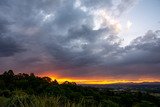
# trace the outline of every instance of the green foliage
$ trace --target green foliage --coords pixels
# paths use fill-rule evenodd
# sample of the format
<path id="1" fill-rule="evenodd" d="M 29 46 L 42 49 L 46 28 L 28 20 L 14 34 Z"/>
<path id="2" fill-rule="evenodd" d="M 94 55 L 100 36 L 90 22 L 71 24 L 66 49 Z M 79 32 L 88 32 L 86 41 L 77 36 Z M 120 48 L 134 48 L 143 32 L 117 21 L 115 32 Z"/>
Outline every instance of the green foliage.
<path id="1" fill-rule="evenodd" d="M 142 102 L 134 104 L 133 107 L 158 107 L 156 105 L 148 101 L 142 101 Z"/>

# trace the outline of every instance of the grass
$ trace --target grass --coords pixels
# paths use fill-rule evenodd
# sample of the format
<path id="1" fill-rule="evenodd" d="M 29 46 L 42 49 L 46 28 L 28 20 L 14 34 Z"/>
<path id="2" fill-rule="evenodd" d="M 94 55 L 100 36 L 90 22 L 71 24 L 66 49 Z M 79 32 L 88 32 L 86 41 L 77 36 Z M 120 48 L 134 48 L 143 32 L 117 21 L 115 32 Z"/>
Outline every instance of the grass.
<path id="1" fill-rule="evenodd" d="M 102 107 L 102 105 L 100 104 L 96 105 L 95 103 L 90 101 L 91 100 L 81 99 L 78 103 L 64 98 L 59 96 L 60 97 L 50 96 L 51 97 L 47 96 L 43 96 L 27 95 L 26 93 L 22 92 L 23 93 L 19 92 L 12 92 L 14 93 L 11 97 L 7 98 L 3 96 L 0 97 L 0 107 Z M 110 101 L 106 102 L 108 103 L 108 107 L 117 107 L 117 105 Z"/>

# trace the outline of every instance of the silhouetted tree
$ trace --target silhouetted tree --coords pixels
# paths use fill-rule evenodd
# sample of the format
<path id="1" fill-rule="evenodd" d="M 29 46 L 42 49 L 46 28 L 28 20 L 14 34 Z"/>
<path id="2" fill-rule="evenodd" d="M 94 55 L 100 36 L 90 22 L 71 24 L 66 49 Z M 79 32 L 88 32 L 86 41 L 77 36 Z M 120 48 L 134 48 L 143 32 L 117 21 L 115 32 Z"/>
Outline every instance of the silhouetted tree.
<path id="1" fill-rule="evenodd" d="M 42 77 L 43 80 L 48 82 L 51 83 L 52 79 L 48 77 Z"/>
<path id="2" fill-rule="evenodd" d="M 31 78 L 32 77 L 35 77 L 34 73 L 30 73 Z"/>
<path id="3" fill-rule="evenodd" d="M 58 83 L 56 79 L 53 79 L 55 80 L 50 83 L 53 85 L 58 85 Z"/>
<path id="4" fill-rule="evenodd" d="M 8 75 L 13 76 L 14 76 L 14 72 L 11 70 L 9 70 L 8 73 Z"/>
<path id="5" fill-rule="evenodd" d="M 76 83 L 74 82 L 70 82 L 66 81 L 61 84 L 66 85 L 76 85 Z"/>

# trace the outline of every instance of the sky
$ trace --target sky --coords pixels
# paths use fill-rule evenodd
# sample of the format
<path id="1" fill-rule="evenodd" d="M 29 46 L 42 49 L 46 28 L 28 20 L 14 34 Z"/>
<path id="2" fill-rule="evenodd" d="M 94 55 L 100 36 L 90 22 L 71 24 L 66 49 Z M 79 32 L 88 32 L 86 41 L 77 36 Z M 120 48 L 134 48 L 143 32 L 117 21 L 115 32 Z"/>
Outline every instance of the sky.
<path id="1" fill-rule="evenodd" d="M 160 81 L 160 11 L 160 0 L 0 0 L 0 73 L 12 69 L 16 73 L 34 73 L 39 76 L 48 76 L 61 82 L 66 80 L 70 81 L 74 81 L 80 84 L 102 84 L 122 82 L 151 82 Z"/>

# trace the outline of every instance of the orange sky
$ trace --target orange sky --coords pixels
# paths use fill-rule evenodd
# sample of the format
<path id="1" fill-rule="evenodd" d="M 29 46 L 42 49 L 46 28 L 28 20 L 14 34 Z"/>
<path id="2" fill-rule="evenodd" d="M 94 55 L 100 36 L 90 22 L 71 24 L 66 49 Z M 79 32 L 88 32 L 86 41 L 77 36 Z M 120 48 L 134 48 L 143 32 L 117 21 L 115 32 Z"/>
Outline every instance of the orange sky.
<path id="1" fill-rule="evenodd" d="M 135 83 L 150 82 L 160 82 L 160 79 L 158 79 L 153 77 L 141 76 L 143 77 L 136 79 L 138 78 L 122 77 L 117 78 L 113 77 L 95 77 L 97 76 L 93 77 L 64 77 L 58 74 L 53 74 L 50 72 L 46 72 L 44 73 L 38 74 L 38 76 L 42 77 L 47 76 L 51 78 L 52 80 L 56 79 L 59 83 L 63 83 L 64 81 L 75 82 L 78 84 L 106 84 L 121 83 L 127 83 L 131 82 Z"/>

